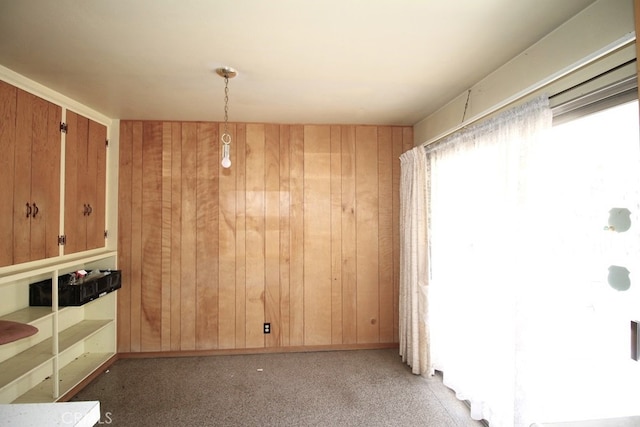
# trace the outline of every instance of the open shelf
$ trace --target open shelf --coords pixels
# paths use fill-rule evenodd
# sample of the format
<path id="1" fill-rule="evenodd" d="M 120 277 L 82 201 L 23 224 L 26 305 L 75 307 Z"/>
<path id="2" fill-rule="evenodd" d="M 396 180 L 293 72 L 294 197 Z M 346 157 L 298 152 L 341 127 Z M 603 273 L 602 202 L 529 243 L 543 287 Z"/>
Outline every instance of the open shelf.
<path id="1" fill-rule="evenodd" d="M 48 316 L 52 316 L 53 314 L 51 307 L 27 307 L 0 317 L 0 320 L 12 321 L 16 322 L 25 323 L 29 324 L 37 320 L 42 319 Z"/>
<path id="2" fill-rule="evenodd" d="M 115 353 L 84 353 L 60 370 L 60 379 L 59 384 L 60 396 L 62 396 L 90 375 L 99 366 L 107 362 Z M 47 378 L 39 384 L 27 392 L 16 399 L 11 403 L 26 403 L 49 402 L 57 400 L 53 395 L 53 386 L 51 378 Z"/>
<path id="3" fill-rule="evenodd" d="M 49 338 L 6 360 L 0 364 L 0 389 L 29 373 L 38 367 L 52 360 L 54 356 L 52 350 L 52 339 Z"/>
<path id="4" fill-rule="evenodd" d="M 78 254 L 66 255 L 55 258 L 0 268 L 0 300 L 3 304 L 0 319 L 33 325 L 40 329 L 38 333 L 28 338 L 3 345 L 0 351 L 0 404 L 16 402 L 27 403 L 53 402 L 74 388 L 114 355 L 116 347 L 116 291 L 79 306 L 59 306 L 56 293 L 52 294 L 52 306 L 29 306 L 29 284 L 48 279 L 55 283 L 60 275 L 79 270 L 112 269 L 116 267 L 117 253 L 103 248 Z"/>
<path id="5" fill-rule="evenodd" d="M 61 353 L 68 349 L 72 346 L 83 341 L 109 324 L 113 322 L 113 320 L 84 320 L 62 331 L 59 335 L 59 353 Z"/>
<path id="6" fill-rule="evenodd" d="M 39 366 L 53 359 L 53 341 L 51 337 L 41 342 L 16 355 L 0 364 L 0 389 L 27 374 Z M 62 331 L 59 336 L 59 352 L 63 352 L 74 345 L 81 342 L 114 321 L 110 320 L 85 320 Z"/>

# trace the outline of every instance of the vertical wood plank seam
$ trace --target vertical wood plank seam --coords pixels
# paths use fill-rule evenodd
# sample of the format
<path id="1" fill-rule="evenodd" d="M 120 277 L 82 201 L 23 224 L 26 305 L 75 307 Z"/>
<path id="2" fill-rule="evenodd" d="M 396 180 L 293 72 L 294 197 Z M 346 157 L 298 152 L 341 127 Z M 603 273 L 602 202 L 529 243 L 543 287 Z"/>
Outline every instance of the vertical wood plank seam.
<path id="1" fill-rule="evenodd" d="M 169 271 L 168 276 L 169 284 L 168 282 L 169 305 L 166 309 L 169 313 L 168 324 L 168 336 L 165 338 L 168 339 L 167 347 L 171 349 L 172 324 L 171 317 L 171 302 L 174 297 L 171 282 L 173 271 L 173 267 L 171 262 L 173 249 L 171 242 L 171 232 L 174 218 L 172 206 L 173 208 L 174 195 L 172 190 L 173 186 L 173 175 L 171 172 L 173 168 L 173 154 L 172 147 L 174 142 L 173 139 L 172 125 L 169 123 L 168 135 L 170 142 L 167 153 L 169 165 L 169 178 L 167 184 L 169 187 L 169 198 L 168 203 L 170 208 L 169 213 L 168 223 L 167 225 L 169 233 L 168 251 L 167 258 Z"/>
<path id="2" fill-rule="evenodd" d="M 195 313 L 194 330 L 194 349 L 199 349 L 199 331 L 198 327 L 199 313 L 198 293 L 199 289 L 198 272 L 198 260 L 199 258 L 197 254 L 198 244 L 198 229 L 199 225 L 198 216 L 199 205 L 200 201 L 198 199 L 198 182 L 200 179 L 198 172 L 201 166 L 201 158 L 198 154 L 198 150 L 200 142 L 200 126 L 196 124 L 194 147 L 196 153 L 195 170 L 195 195 L 196 197 L 194 202 L 195 210 L 194 217 L 195 215 L 195 222 L 194 226 L 195 230 L 195 242 L 194 255 L 195 259 L 194 290 L 194 309 Z"/>
<path id="3" fill-rule="evenodd" d="M 237 327 L 236 323 L 237 315 L 238 283 L 237 272 L 237 259 L 234 259 L 234 268 L 233 272 L 234 280 L 234 300 L 233 302 L 234 306 L 233 313 L 234 311 L 233 322 L 234 326 L 233 331 L 233 336 L 234 348 L 237 348 Z M 233 219 L 234 223 L 233 232 L 233 246 L 234 256 L 237 251 L 237 245 L 238 223 L 237 219 L 238 215 L 238 202 L 237 197 L 235 194 L 233 198 L 234 212 Z M 238 187 L 238 175 L 237 171 L 234 175 L 233 184 L 234 192 L 237 193 Z M 238 138 L 236 138 L 235 151 L 237 161 L 240 149 L 237 143 Z M 238 136 L 238 127 L 236 124 L 235 129 L 235 135 Z"/>
<path id="4" fill-rule="evenodd" d="M 358 196 L 358 167 L 357 144 L 358 140 L 357 135 L 357 127 L 355 127 L 353 136 L 354 140 L 352 157 L 353 155 L 353 187 L 354 185 L 353 194 L 353 202 L 354 216 L 353 220 L 354 224 L 354 260 L 353 264 L 354 272 L 354 290 L 355 310 L 354 314 L 355 324 L 355 342 L 359 344 L 359 335 L 358 331 L 359 327 L 358 316 L 358 246 Z"/>
<path id="5" fill-rule="evenodd" d="M 244 242 L 244 250 L 245 248 L 244 257 L 244 276 L 245 280 L 244 307 L 244 343 L 245 349 L 247 346 L 247 308 L 249 305 L 247 287 L 247 257 L 246 253 L 247 237 L 247 221 L 248 217 L 247 212 L 247 172 L 248 174 L 247 165 L 247 161 L 248 143 L 247 138 L 248 132 L 246 132 L 245 137 L 245 156 L 244 160 L 245 164 L 244 197 L 244 213 L 245 219 L 244 223 L 245 227 Z"/>
<path id="6" fill-rule="evenodd" d="M 301 171 L 302 183 L 301 196 L 300 200 L 302 201 L 301 215 L 302 219 L 302 247 L 303 251 L 302 262 L 302 276 L 303 280 L 302 287 L 302 313 L 301 317 L 302 325 L 302 340 L 303 346 L 306 342 L 306 327 L 305 322 L 306 314 L 305 316 L 306 307 L 304 303 L 305 302 L 306 284 L 304 280 L 306 273 L 305 269 L 306 263 L 305 259 L 306 255 L 306 251 L 304 251 L 304 244 L 306 240 L 305 231 L 305 215 L 304 202 L 306 194 L 305 193 L 305 157 L 307 154 L 305 148 L 306 139 L 305 138 L 306 133 L 303 125 L 301 134 L 302 142 L 302 158 Z"/>
<path id="7" fill-rule="evenodd" d="M 267 195 L 268 187 L 267 173 L 268 168 L 267 157 L 268 153 L 267 140 L 268 128 L 265 124 L 263 128 L 263 137 L 262 144 L 264 148 L 263 151 L 263 177 L 262 177 L 264 185 L 262 211 L 263 232 L 262 241 L 262 254 L 264 262 L 263 267 L 263 280 L 262 299 L 263 317 L 262 315 L 263 325 L 266 321 L 267 315 L 267 283 L 268 277 L 267 272 L 269 263 L 267 257 L 267 223 L 266 219 L 267 211 L 267 203 L 268 199 Z M 263 332 L 262 336 L 263 340 L 262 347 L 267 347 L 268 342 L 266 334 Z"/>
<path id="8" fill-rule="evenodd" d="M 381 282 L 382 278 L 380 264 L 379 262 L 381 249 L 380 244 L 381 228 L 380 230 L 381 221 L 380 198 L 381 193 L 380 182 L 380 136 L 379 127 L 376 125 L 376 176 L 375 176 L 377 187 L 376 198 L 377 196 L 377 226 L 378 230 L 377 234 L 378 236 L 377 241 L 378 249 L 377 257 L 378 261 L 377 280 L 377 292 L 378 296 L 377 301 L 377 318 L 378 320 L 376 324 L 377 330 L 378 342 L 380 342 L 380 326 L 382 322 L 381 315 L 380 299 L 381 291 Z"/>
<path id="9" fill-rule="evenodd" d="M 133 194 L 133 168 L 134 164 L 133 160 L 134 152 L 134 121 L 130 127 L 131 132 L 130 145 L 130 152 L 131 158 L 130 165 L 131 171 L 130 176 L 130 180 L 128 184 L 129 190 L 129 194 Z M 133 238 L 134 234 L 133 225 L 133 199 L 129 205 L 130 214 L 129 227 L 129 235 L 133 237 L 129 239 L 129 252 L 131 258 L 133 254 Z M 133 308 L 131 303 L 132 293 L 131 284 L 128 285 L 130 286 L 129 293 L 129 326 L 128 324 L 129 332 L 129 349 L 131 352 L 132 346 L 132 338 L 133 326 L 131 321 Z M 130 259 L 128 264 L 129 272 L 129 280 L 131 281 L 133 277 L 132 272 L 132 260 Z"/>
<path id="10" fill-rule="evenodd" d="M 143 228 L 141 225 L 139 232 L 139 236 L 138 238 L 140 242 L 139 246 L 141 263 L 140 268 L 140 283 L 138 289 L 139 294 L 140 292 L 140 298 L 139 298 L 141 306 L 139 308 L 140 313 L 138 316 L 138 337 L 139 341 L 137 345 L 137 349 L 142 349 L 142 321 L 143 317 L 142 296 L 142 277 L 143 277 L 141 269 L 142 267 L 142 257 L 144 253 L 143 246 Z M 141 158 L 141 171 L 144 171 L 144 164 L 145 157 L 144 142 L 145 144 L 144 135 L 145 137 L 144 128 L 144 123 L 141 122 Z M 141 202 L 141 212 L 139 213 L 141 220 L 142 225 L 142 209 L 143 207 Z M 141 182 L 141 190 L 144 191 L 144 187 Z"/>
<path id="11" fill-rule="evenodd" d="M 345 237 L 342 231 L 343 210 L 344 202 L 343 198 L 344 192 L 344 186 L 343 165 L 344 161 L 343 156 L 344 151 L 343 142 L 343 138 L 347 131 L 347 127 L 343 125 L 340 128 L 340 148 L 339 152 L 340 162 L 340 203 L 339 207 L 340 221 L 340 261 L 341 305 L 341 325 L 342 323 L 341 344 L 345 344 L 345 330 L 344 323 L 345 319 L 344 312 L 344 305 L 345 283 L 343 279 L 344 271 L 343 273 L 344 266 L 343 262 L 344 256 L 344 243 Z"/>

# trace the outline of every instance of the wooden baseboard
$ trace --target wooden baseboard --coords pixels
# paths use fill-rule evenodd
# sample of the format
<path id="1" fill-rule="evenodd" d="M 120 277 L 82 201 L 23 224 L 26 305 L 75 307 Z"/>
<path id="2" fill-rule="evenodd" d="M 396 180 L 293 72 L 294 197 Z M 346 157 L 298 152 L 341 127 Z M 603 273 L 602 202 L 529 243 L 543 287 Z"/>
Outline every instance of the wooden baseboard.
<path id="1" fill-rule="evenodd" d="M 400 348 L 398 343 L 375 343 L 373 344 L 350 344 L 332 345 L 310 346 L 275 347 L 263 348 L 229 349 L 207 350 L 194 350 L 172 351 L 150 352 L 127 352 L 118 354 L 118 358 L 146 358 L 169 357 L 184 357 L 205 356 L 228 355 L 262 354 L 277 353 L 292 353 L 309 352 L 332 351 L 363 350 Z"/>
<path id="2" fill-rule="evenodd" d="M 82 381 L 62 396 L 56 401 L 60 402 L 64 402 L 68 401 L 73 397 L 91 382 L 100 375 L 119 359 L 119 354 L 115 354 L 101 365 Z"/>

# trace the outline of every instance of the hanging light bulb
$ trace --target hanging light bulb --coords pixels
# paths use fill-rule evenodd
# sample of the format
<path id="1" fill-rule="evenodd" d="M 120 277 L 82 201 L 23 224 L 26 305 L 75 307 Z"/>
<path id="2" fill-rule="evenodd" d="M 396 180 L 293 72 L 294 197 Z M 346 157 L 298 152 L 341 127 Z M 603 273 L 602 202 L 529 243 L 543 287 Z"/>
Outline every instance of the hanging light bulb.
<path id="1" fill-rule="evenodd" d="M 230 153 L 229 155 L 230 149 L 230 139 L 229 137 L 229 142 L 225 142 L 223 138 L 222 143 L 222 155 L 221 166 L 224 168 L 228 168 L 231 166 Z M 222 137 L 229 136 L 230 135 L 225 133 Z"/>
<path id="2" fill-rule="evenodd" d="M 224 116 L 224 131 L 221 136 L 222 150 L 222 155 L 221 166 L 224 168 L 228 168 L 231 166 L 230 153 L 231 136 L 228 131 L 228 83 L 229 79 L 234 77 L 238 74 L 233 68 L 227 67 L 224 67 L 216 69 L 216 73 L 225 79 Z"/>

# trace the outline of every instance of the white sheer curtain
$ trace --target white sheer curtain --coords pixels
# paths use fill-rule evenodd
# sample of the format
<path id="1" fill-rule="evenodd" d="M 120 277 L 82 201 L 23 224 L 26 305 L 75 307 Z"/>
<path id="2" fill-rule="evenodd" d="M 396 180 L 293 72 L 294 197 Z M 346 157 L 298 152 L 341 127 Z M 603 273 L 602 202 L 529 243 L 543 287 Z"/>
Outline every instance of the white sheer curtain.
<path id="1" fill-rule="evenodd" d="M 414 374 L 426 375 L 431 373 L 428 345 L 429 339 L 427 293 L 428 289 L 427 218 L 427 163 L 423 147 L 417 147 L 401 155 L 400 210 L 400 284 L 399 309 L 400 354 L 404 362 L 411 366 Z"/>
<path id="2" fill-rule="evenodd" d="M 640 320 L 640 286 L 638 279 L 640 264 L 640 153 L 638 130 L 638 101 L 618 106 L 554 127 L 549 136 L 539 143 L 529 156 L 526 214 L 528 259 L 531 266 L 527 288 L 521 291 L 520 327 L 527 333 L 521 347 L 521 378 L 529 412 L 538 421 L 570 421 L 640 415 L 640 364 L 630 358 L 630 320 Z M 605 231 L 612 208 L 625 208 L 630 214 L 630 228 L 626 231 Z M 610 265 L 621 266 L 631 272 L 628 288 L 612 286 L 607 279 Z"/>
<path id="3" fill-rule="evenodd" d="M 640 366 L 629 358 L 629 321 L 640 318 L 640 288 L 636 282 L 640 264 L 640 149 L 638 145 L 637 102 L 632 110 L 608 110 L 583 120 L 551 129 L 552 115 L 543 97 L 464 130 L 426 152 L 428 168 L 429 304 L 430 355 L 433 368 L 443 372 L 443 381 L 461 398 L 470 401 L 472 418 L 488 420 L 491 426 L 522 427 L 537 422 L 575 421 L 640 414 Z M 621 233 L 603 231 L 611 208 L 627 208 L 631 213 L 631 230 Z M 607 282 L 608 265 L 626 266 L 631 272 L 631 289 L 613 289 Z"/>
<path id="4" fill-rule="evenodd" d="M 539 98 L 459 132 L 426 152 L 430 170 L 429 219 L 430 265 L 431 272 L 429 309 L 431 337 L 431 355 L 434 368 L 443 372 L 443 382 L 455 391 L 459 398 L 470 401 L 472 418 L 489 420 L 491 426 L 526 426 L 531 421 L 522 391 L 528 372 L 522 369 L 528 359 L 522 356 L 528 333 L 523 327 L 523 317 L 530 312 L 521 308 L 527 302 L 522 289 L 529 289 L 532 269 L 543 267 L 533 265 L 525 254 L 529 223 L 526 219 L 528 162 L 530 148 L 543 137 L 552 124 L 552 115 L 546 98 Z"/>

